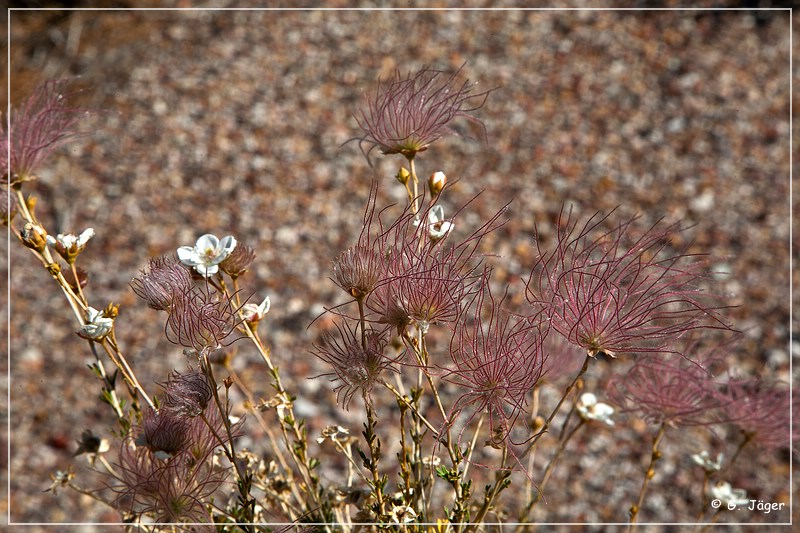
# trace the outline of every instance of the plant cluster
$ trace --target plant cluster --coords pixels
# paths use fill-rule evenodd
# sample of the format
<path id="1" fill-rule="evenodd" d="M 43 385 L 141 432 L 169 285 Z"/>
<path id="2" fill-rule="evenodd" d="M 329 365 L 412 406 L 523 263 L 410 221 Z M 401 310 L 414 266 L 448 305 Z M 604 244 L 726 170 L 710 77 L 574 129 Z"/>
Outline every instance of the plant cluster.
<path id="1" fill-rule="evenodd" d="M 380 83 L 357 115 L 361 148 L 403 158 L 395 176 L 408 198 L 399 209 L 379 206 L 377 184 L 372 186 L 358 239 L 332 261 L 331 278 L 347 300 L 328 309 L 333 321 L 310 351 L 329 369 L 316 378 L 329 380 L 342 409 L 364 411 L 362 428 L 327 427 L 315 441 L 294 409 L 295 396 L 285 388 L 271 352 L 258 330 L 267 317 L 271 301 L 250 302 L 240 283 L 257 257 L 253 248 L 230 236 L 201 235 L 194 245 L 177 247 L 174 255 L 151 258 L 129 286 L 151 309 L 165 314 L 165 337 L 186 355 L 186 369 L 171 369 L 155 395 L 150 397 L 114 336 L 120 308 L 110 302 L 93 308 L 79 260 L 95 231 L 53 235 L 35 214 L 36 199 L 25 191 L 38 166 L 59 146 L 88 132 L 78 128 L 86 111 L 70 107 L 67 81 L 46 82 L 12 113 L 0 139 L 6 175 L 2 219 L 59 286 L 95 359 L 91 367 L 100 382 L 101 396 L 116 416 L 115 445 L 84 431 L 78 451 L 107 479 L 105 491 L 82 488 L 71 471 L 55 473 L 50 490 L 68 487 L 113 506 L 132 528 L 250 531 L 271 521 L 320 530 L 373 528 L 471 532 L 495 522 L 523 525 L 536 520 L 536 506 L 547 497 L 551 476 L 573 437 L 584 427 L 619 427 L 619 413 L 640 418 L 655 428 L 641 489 L 627 516 L 632 526 L 646 507 L 647 488 L 656 473 L 668 429 L 684 427 L 738 427 L 742 445 L 727 463 L 703 450 L 692 458 L 705 471 L 698 521 L 717 520 L 724 507 L 709 517 L 710 497 L 741 503 L 743 496 L 723 480 L 746 444 L 771 451 L 791 446 L 789 393 L 783 384 L 722 374 L 725 343 L 709 347 L 703 335 L 713 331 L 736 335 L 724 317 L 725 304 L 700 288 L 710 281 L 706 258 L 675 248 L 671 237 L 684 230 L 676 223 L 637 228 L 637 217 L 614 223 L 615 213 L 597 214 L 582 222 L 562 209 L 554 242 L 549 248 L 535 235 L 536 258 L 524 280 L 524 304 L 511 306 L 510 287 L 497 287 L 485 239 L 505 223 L 506 207 L 474 228 L 460 217 L 474 199 L 448 217 L 442 200 L 451 190 L 442 170 L 420 180 L 416 156 L 453 131 L 451 121 L 464 117 L 483 126 L 475 115 L 490 95 L 461 80 L 462 68 L 451 74 L 427 68 Z M 256 399 L 225 359 L 211 356 L 226 351 L 234 339 L 244 342 L 261 357 L 274 395 Z M 604 387 L 585 391 L 584 376 L 591 365 L 610 365 L 620 369 Z M 333 484 L 321 474 L 319 452 L 329 446 L 345 465 Z M 268 437 L 261 451 L 247 450 L 237 442 L 256 423 Z M 234 416 L 231 388 L 248 397 L 246 416 Z M 541 400 L 541 390 L 560 381 L 552 406 Z M 536 465 L 533 454 L 547 442 L 547 463 Z M 515 486 L 515 506 L 503 504 L 508 487 Z"/>

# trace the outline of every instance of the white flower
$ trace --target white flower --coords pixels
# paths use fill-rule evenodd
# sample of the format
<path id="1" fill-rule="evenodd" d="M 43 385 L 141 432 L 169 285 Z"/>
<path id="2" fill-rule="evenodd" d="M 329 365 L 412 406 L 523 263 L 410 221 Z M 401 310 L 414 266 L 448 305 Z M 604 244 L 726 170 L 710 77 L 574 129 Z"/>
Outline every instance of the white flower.
<path id="1" fill-rule="evenodd" d="M 713 461 L 710 456 L 709 452 L 705 451 L 705 450 L 698 454 L 693 454 L 691 457 L 696 464 L 704 468 L 707 473 L 715 472 L 720 470 L 723 458 L 722 453 L 718 453 L 716 461 Z"/>
<path id="2" fill-rule="evenodd" d="M 426 228 L 427 227 L 430 239 L 435 242 L 441 239 L 445 236 L 452 230 L 454 225 L 449 221 L 445 220 L 443 207 L 440 205 L 436 205 L 428 211 Z M 415 226 L 420 223 L 415 222 Z"/>
<path id="3" fill-rule="evenodd" d="M 231 236 L 227 236 L 220 240 L 214 234 L 205 234 L 198 239 L 194 247 L 188 246 L 183 246 L 177 249 L 177 254 L 181 263 L 194 268 L 197 272 L 205 277 L 213 276 L 218 270 L 218 266 L 234 249 L 236 245 L 236 239 Z"/>
<path id="4" fill-rule="evenodd" d="M 58 471 L 54 474 L 50 474 L 50 477 L 53 482 L 49 488 L 44 491 L 46 492 L 51 491 L 55 494 L 59 488 L 69 485 L 70 481 L 76 476 L 70 467 L 67 471 Z"/>
<path id="5" fill-rule="evenodd" d="M 720 481 L 710 489 L 710 494 L 712 498 L 720 500 L 722 504 L 730 509 L 743 505 L 747 505 L 750 501 L 745 490 L 743 489 L 735 489 L 727 482 Z"/>
<path id="6" fill-rule="evenodd" d="M 87 323 L 81 327 L 78 333 L 82 337 L 93 340 L 100 340 L 109 334 L 113 326 L 113 319 L 105 316 L 103 311 L 99 311 L 91 307 L 87 307 Z"/>
<path id="7" fill-rule="evenodd" d="M 57 251 L 68 263 L 72 264 L 79 253 L 85 249 L 87 243 L 95 234 L 93 228 L 87 228 L 78 236 L 71 234 L 58 234 L 56 238 L 49 235 L 46 236 L 47 243 Z"/>
<path id="8" fill-rule="evenodd" d="M 390 521 L 397 524 L 401 524 L 413 522 L 417 517 L 417 516 L 413 508 L 409 506 L 394 506 L 390 512 Z"/>
<path id="9" fill-rule="evenodd" d="M 349 430 L 340 426 L 336 425 L 337 426 L 328 426 L 321 431 L 321 436 L 317 438 L 317 442 L 321 444 L 326 440 L 329 439 L 334 442 L 341 440 L 349 436 Z"/>
<path id="10" fill-rule="evenodd" d="M 611 418 L 615 410 L 610 405 L 603 403 L 597 401 L 597 397 L 591 393 L 583 393 L 576 406 L 579 414 L 581 418 L 587 421 L 595 420 L 603 422 L 610 426 L 614 426 L 614 422 Z"/>
<path id="11" fill-rule="evenodd" d="M 80 251 L 84 249 L 87 243 L 95 234 L 93 228 L 87 228 L 78 236 L 71 234 L 58 234 L 56 239 L 49 235 L 45 238 L 51 246 L 56 247 L 60 244 L 65 249 L 69 250 L 74 246 Z"/>
<path id="12" fill-rule="evenodd" d="M 270 298 L 267 296 L 261 304 L 255 305 L 257 304 L 248 303 L 242 306 L 242 314 L 245 320 L 250 323 L 254 323 L 260 321 L 266 315 L 270 308 Z"/>
<path id="13" fill-rule="evenodd" d="M 441 458 L 437 456 L 433 456 L 425 455 L 422 459 L 423 466 L 430 468 L 435 468 L 441 464 Z"/>

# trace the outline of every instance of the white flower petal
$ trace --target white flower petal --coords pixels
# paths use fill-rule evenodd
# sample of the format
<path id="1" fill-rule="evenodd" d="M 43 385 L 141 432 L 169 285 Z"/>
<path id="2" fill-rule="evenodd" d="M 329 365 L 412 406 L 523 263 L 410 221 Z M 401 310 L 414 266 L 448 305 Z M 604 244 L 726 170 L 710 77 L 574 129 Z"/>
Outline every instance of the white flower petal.
<path id="1" fill-rule="evenodd" d="M 444 220 L 444 211 L 442 205 L 436 205 L 430 210 L 428 214 L 428 218 L 429 224 L 435 224 Z"/>
<path id="2" fill-rule="evenodd" d="M 88 241 L 93 237 L 95 233 L 93 228 L 88 228 L 82 232 L 77 241 L 78 246 L 81 247 L 85 246 Z"/>
<path id="3" fill-rule="evenodd" d="M 237 243 L 236 239 L 232 236 L 225 236 L 220 242 L 221 253 L 223 251 L 226 258 L 230 253 L 234 250 Z"/>
<path id="4" fill-rule="evenodd" d="M 587 392 L 582 394 L 579 401 L 579 405 L 582 405 L 586 407 L 591 406 L 597 404 L 597 396 L 590 392 Z"/>
<path id="5" fill-rule="evenodd" d="M 193 266 L 197 263 L 194 261 L 195 255 L 195 248 L 187 246 L 182 246 L 177 249 L 177 254 L 180 261 L 185 264 L 189 266 Z"/>
<path id="6" fill-rule="evenodd" d="M 209 277 L 217 273 L 218 269 L 218 265 L 212 265 L 196 264 L 194 267 L 197 272 L 205 277 Z"/>
<path id="7" fill-rule="evenodd" d="M 219 246 L 219 239 L 215 235 L 211 234 L 205 234 L 198 238 L 196 242 L 195 248 L 202 253 L 208 250 L 212 250 L 216 251 Z"/>

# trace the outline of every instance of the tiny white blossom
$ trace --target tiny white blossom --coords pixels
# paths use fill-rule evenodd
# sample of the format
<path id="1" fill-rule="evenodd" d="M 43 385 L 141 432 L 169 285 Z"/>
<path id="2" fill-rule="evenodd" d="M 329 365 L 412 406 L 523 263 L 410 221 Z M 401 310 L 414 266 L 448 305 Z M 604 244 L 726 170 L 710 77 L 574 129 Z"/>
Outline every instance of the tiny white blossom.
<path id="1" fill-rule="evenodd" d="M 242 306 L 242 313 L 245 320 L 251 323 L 260 321 L 268 312 L 270 308 L 270 298 L 267 296 L 260 304 L 256 305 L 257 304 L 248 303 Z"/>
<path id="2" fill-rule="evenodd" d="M 68 263 L 72 264 L 79 253 L 84 250 L 89 240 L 94 236 L 94 232 L 93 228 L 88 228 L 82 232 L 79 236 L 72 234 L 58 234 L 56 238 L 49 235 L 46 236 L 47 243 L 57 251 Z"/>
<path id="3" fill-rule="evenodd" d="M 433 456 L 425 455 L 422 459 L 422 464 L 429 468 L 435 468 L 441 464 L 441 458 L 437 456 Z"/>
<path id="4" fill-rule="evenodd" d="M 429 236 L 432 241 L 436 242 L 446 236 L 453 228 L 454 224 L 449 221 L 445 220 L 443 207 L 440 205 L 436 205 L 428 211 L 426 227 L 427 227 Z M 415 226 L 419 224 L 419 222 L 415 222 Z"/>
<path id="5" fill-rule="evenodd" d="M 230 236 L 226 236 L 220 240 L 214 234 L 205 234 L 198 239 L 194 247 L 188 246 L 183 246 L 177 249 L 177 254 L 179 259 L 183 264 L 194 268 L 197 272 L 205 277 L 209 277 L 217 273 L 219 263 L 229 256 L 236 246 L 236 241 L 234 237 Z"/>
<path id="6" fill-rule="evenodd" d="M 59 488 L 69 485 L 70 481 L 76 476 L 70 467 L 67 471 L 58 471 L 54 474 L 50 474 L 50 477 L 53 483 L 50 486 L 45 492 L 51 491 L 55 494 Z"/>
<path id="7" fill-rule="evenodd" d="M 408 506 L 394 506 L 390 512 L 390 518 L 391 522 L 398 524 L 410 523 L 415 521 L 417 517 L 416 513 L 412 507 Z"/>
<path id="8" fill-rule="evenodd" d="M 735 489 L 727 482 L 720 481 L 710 489 L 710 495 L 714 498 L 720 500 L 722 504 L 730 509 L 743 505 L 747 505 L 750 501 L 745 490 L 743 489 Z"/>
<path id="9" fill-rule="evenodd" d="M 713 461 L 710 456 L 709 452 L 704 450 L 698 454 L 693 454 L 691 457 L 696 464 L 702 467 L 708 473 L 719 471 L 723 460 L 723 456 L 720 452 L 717 456 L 716 461 Z"/>
<path id="10" fill-rule="evenodd" d="M 598 401 L 596 396 L 592 393 L 585 393 L 581 395 L 576 407 L 581 418 L 587 421 L 596 420 L 605 423 L 610 426 L 614 426 L 614 422 L 611 418 L 615 410 L 609 405 Z"/>
<path id="11" fill-rule="evenodd" d="M 88 307 L 87 310 L 86 324 L 81 327 L 78 333 L 82 337 L 93 340 L 100 340 L 109 334 L 113 326 L 113 319 L 105 316 L 104 312 L 96 310 L 92 307 Z"/>
<path id="12" fill-rule="evenodd" d="M 336 425 L 337 426 L 328 426 L 321 431 L 321 436 L 317 438 L 317 442 L 321 444 L 323 442 L 328 439 L 329 439 L 333 442 L 340 440 L 349 436 L 349 430 L 340 426 Z"/>
<path id="13" fill-rule="evenodd" d="M 58 234 L 56 238 L 49 235 L 45 238 L 51 246 L 55 247 L 59 244 L 64 248 L 68 250 L 75 246 L 79 251 L 83 250 L 88 242 L 95 234 L 93 228 L 87 228 L 78 236 L 71 234 Z"/>

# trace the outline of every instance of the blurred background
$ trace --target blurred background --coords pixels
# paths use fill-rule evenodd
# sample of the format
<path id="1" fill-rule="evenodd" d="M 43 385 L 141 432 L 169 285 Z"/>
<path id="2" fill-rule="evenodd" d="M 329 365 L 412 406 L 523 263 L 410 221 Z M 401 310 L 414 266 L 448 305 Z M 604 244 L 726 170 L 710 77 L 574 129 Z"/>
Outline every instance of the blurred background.
<path id="1" fill-rule="evenodd" d="M 731 273 L 713 287 L 732 307 L 726 314 L 742 335 L 726 358 L 739 375 L 759 375 L 790 381 L 790 346 L 797 346 L 797 331 L 789 331 L 789 208 L 790 25 L 787 11 L 418 11 L 262 11 L 166 10 L 74 11 L 10 11 L 10 79 L 1 104 L 18 104 L 44 79 L 75 77 L 82 105 L 100 110 L 91 125 L 93 134 L 50 157 L 28 190 L 39 198 L 37 213 L 51 232 L 77 233 L 90 226 L 97 232 L 79 261 L 89 272 L 89 298 L 96 308 L 118 302 L 117 338 L 145 388 L 154 391 L 172 369 L 185 369 L 185 357 L 163 337 L 163 317 L 139 302 L 127 284 L 149 258 L 195 242 L 204 233 L 233 236 L 256 249 L 256 263 L 242 284 L 257 302 L 269 294 L 273 306 L 262 330 L 312 435 L 331 423 L 358 429 L 361 411 L 339 409 L 326 379 L 306 379 L 325 371 L 308 351 L 328 324 L 324 320 L 308 326 L 325 308 L 347 300 L 329 279 L 331 260 L 357 238 L 371 181 L 379 180 L 379 203 L 402 202 L 404 191 L 392 178 L 403 159 L 374 156 L 372 168 L 351 139 L 360 133 L 353 117 L 378 79 L 427 66 L 453 71 L 464 65 L 462 74 L 492 94 L 477 115 L 486 125 L 486 137 L 462 122 L 462 137 L 439 140 L 417 163 L 422 177 L 442 169 L 455 183 L 444 202 L 449 213 L 483 192 L 458 222 L 467 232 L 511 200 L 509 223 L 486 240 L 498 282 L 509 283 L 513 302 L 522 300 L 522 282 L 536 257 L 531 234 L 538 224 L 545 247 L 562 205 L 583 217 L 617 208 L 618 220 L 638 214 L 642 230 L 661 218 L 693 227 L 676 238 L 693 252 L 709 252 L 714 267 Z M 111 411 L 97 401 L 100 385 L 86 366 L 92 358 L 56 286 L 21 245 L 2 243 L 2 282 L 10 297 L 10 315 L 0 309 L 9 330 L 0 341 L 10 354 L 10 378 L 1 382 L 10 399 L 10 501 L 12 522 L 117 522 L 117 514 L 73 492 L 45 493 L 53 473 L 73 465 L 79 484 L 96 485 L 82 457 L 72 458 L 83 430 L 110 437 Z M 547 522 L 622 522 L 638 489 L 652 428 L 632 422 L 575 444 L 575 467 L 557 471 L 551 487 L 562 483 L 566 497 L 554 492 L 535 520 Z M 646 522 L 692 522 L 698 510 L 698 477 L 684 455 L 706 445 L 730 452 L 737 442 L 734 434 L 677 433 L 666 440 L 666 470 L 652 481 L 650 505 L 639 518 Z M 730 481 L 761 500 L 789 502 L 789 453 L 763 457 L 752 449 L 741 462 L 751 467 Z M 254 391 L 269 397 L 268 377 L 256 354 L 239 344 L 233 365 Z M 250 7 L 247 2 L 136 2 L 136 7 Z M 787 513 L 722 516 L 721 521 L 772 523 L 790 520 Z M 775 2 L 706 2 L 713 7 L 777 7 Z M 264 436 L 253 430 L 244 444 L 257 451 Z M 611 369 L 596 365 L 587 381 L 600 381 Z M 89 1 L 35 7 L 88 7 Z M 620 2 L 619 6 L 642 7 L 650 2 Z"/>

